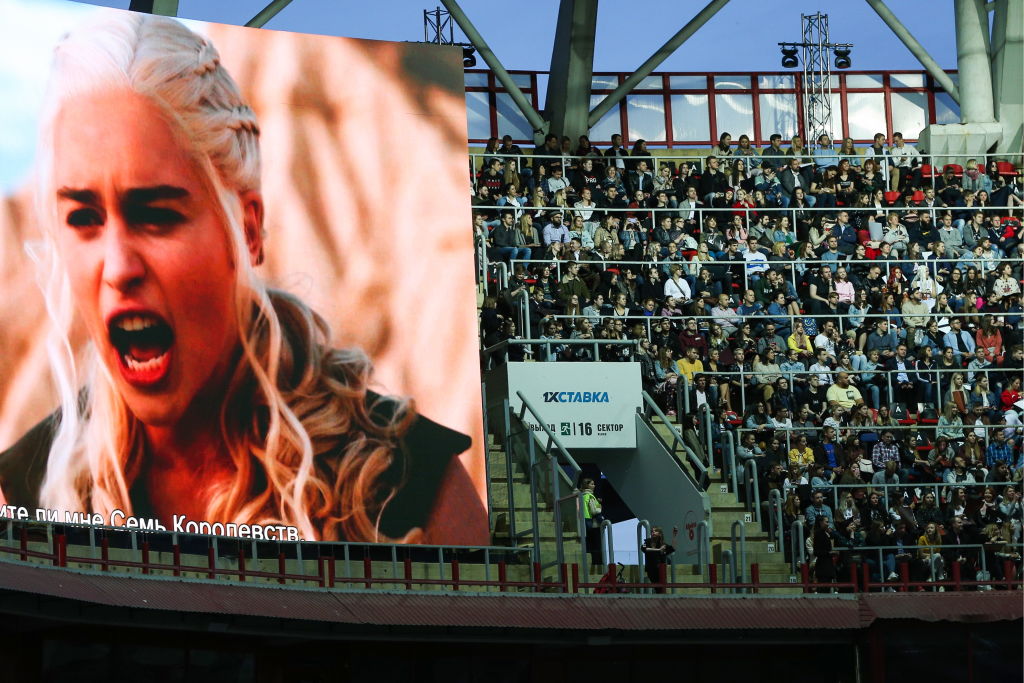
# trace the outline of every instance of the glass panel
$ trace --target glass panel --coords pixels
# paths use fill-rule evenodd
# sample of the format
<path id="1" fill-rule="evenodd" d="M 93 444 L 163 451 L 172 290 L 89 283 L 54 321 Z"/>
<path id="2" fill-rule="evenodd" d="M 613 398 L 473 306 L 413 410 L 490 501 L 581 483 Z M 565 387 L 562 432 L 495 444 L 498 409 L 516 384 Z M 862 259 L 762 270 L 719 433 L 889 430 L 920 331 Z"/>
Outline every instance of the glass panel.
<path id="1" fill-rule="evenodd" d="M 895 73 L 890 75 L 890 85 L 893 87 L 912 87 L 914 88 L 925 87 L 925 77 L 923 73 L 897 74 Z"/>
<path id="2" fill-rule="evenodd" d="M 764 141 L 768 141 L 771 135 L 777 133 L 783 136 L 783 140 L 788 140 L 797 133 L 798 129 L 796 94 L 760 94 L 760 115 L 761 135 Z"/>
<path id="3" fill-rule="evenodd" d="M 790 89 L 795 88 L 795 77 L 791 75 L 762 75 L 758 77 L 758 87 L 764 89 Z"/>
<path id="4" fill-rule="evenodd" d="M 634 90 L 661 90 L 663 87 L 663 81 L 661 76 L 648 76 L 641 80 L 634 88 Z"/>
<path id="5" fill-rule="evenodd" d="M 951 124 L 960 123 L 960 108 L 946 92 L 935 93 L 936 119 L 936 124 Z"/>
<path id="6" fill-rule="evenodd" d="M 949 73 L 947 74 L 955 85 L 959 85 L 959 76 L 958 72 L 952 72 L 954 73 Z"/>
<path id="7" fill-rule="evenodd" d="M 660 95 L 629 95 L 626 99 L 628 128 L 629 132 L 628 136 L 630 140 L 644 139 L 650 141 L 664 141 L 666 137 L 664 109 L 664 97 Z"/>
<path id="8" fill-rule="evenodd" d="M 706 144 L 710 137 L 710 125 L 708 107 L 708 96 L 704 94 L 682 94 L 671 96 L 673 140 L 677 142 L 700 142 Z"/>
<path id="9" fill-rule="evenodd" d="M 707 90 L 707 78 L 704 76 L 690 75 L 688 76 L 670 76 L 669 81 L 671 89 L 686 89 Z"/>
<path id="10" fill-rule="evenodd" d="M 881 74 L 848 74 L 846 77 L 846 86 L 849 88 L 883 88 L 883 80 Z"/>
<path id="11" fill-rule="evenodd" d="M 512 73 L 510 76 L 514 84 L 518 86 L 521 89 L 530 89 L 532 86 L 530 74 L 520 74 Z"/>
<path id="12" fill-rule="evenodd" d="M 718 135 L 728 132 L 735 141 L 741 135 L 745 134 L 753 138 L 752 96 L 744 94 L 720 94 L 715 96 Z"/>
<path id="13" fill-rule="evenodd" d="M 612 90 L 617 87 L 619 83 L 616 75 L 594 75 L 592 78 L 592 90 Z"/>
<path id="14" fill-rule="evenodd" d="M 620 109 L 618 104 L 603 115 L 596 125 L 591 128 L 589 136 L 594 143 L 600 142 L 609 143 L 613 135 L 621 132 L 620 119 Z M 593 109 L 598 103 L 604 99 L 605 95 L 592 95 L 590 99 L 590 108 Z"/>
<path id="15" fill-rule="evenodd" d="M 857 140 L 871 140 L 876 133 L 887 133 L 885 117 L 884 93 L 847 93 L 847 118 L 850 136 Z"/>
<path id="16" fill-rule="evenodd" d="M 733 75 L 714 76 L 714 87 L 717 89 L 751 89 L 751 80 L 749 76 Z"/>
<path id="17" fill-rule="evenodd" d="M 465 72 L 464 77 L 464 81 L 465 87 L 488 87 L 488 72 Z"/>
<path id="18" fill-rule="evenodd" d="M 488 92 L 465 92 L 466 97 L 468 128 L 468 138 L 473 139 L 486 139 L 491 137 L 489 113 Z"/>
<path id="19" fill-rule="evenodd" d="M 893 132 L 902 132 L 907 139 L 917 139 L 921 130 L 927 125 L 927 95 L 923 93 L 894 93 L 891 96 Z"/>
<path id="20" fill-rule="evenodd" d="M 510 95 L 503 93 L 497 93 L 496 98 L 498 137 L 508 134 L 515 139 L 532 139 L 533 135 L 531 127 L 514 103 Z"/>

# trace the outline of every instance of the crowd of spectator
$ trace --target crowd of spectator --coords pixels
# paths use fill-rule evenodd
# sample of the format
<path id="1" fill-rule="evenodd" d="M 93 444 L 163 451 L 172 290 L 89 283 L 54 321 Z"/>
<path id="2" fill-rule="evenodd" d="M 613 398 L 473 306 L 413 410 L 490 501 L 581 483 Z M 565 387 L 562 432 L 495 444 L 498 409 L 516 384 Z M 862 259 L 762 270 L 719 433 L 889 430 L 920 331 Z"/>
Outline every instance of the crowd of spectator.
<path id="1" fill-rule="evenodd" d="M 790 518 L 806 514 L 811 546 L 820 538 L 812 501 L 819 492 L 837 499 L 843 514 L 829 512 L 823 532 L 838 546 L 941 543 L 954 528 L 972 541 L 1021 538 L 1019 483 L 1022 477 L 1021 380 L 1024 375 L 1024 311 L 1021 300 L 1024 260 L 1021 176 L 1011 164 L 994 161 L 936 168 L 897 132 L 888 146 L 881 134 L 862 152 L 847 138 L 837 150 L 824 135 L 812 151 L 796 136 L 785 150 L 777 134 L 765 150 L 755 150 L 744 135 L 734 146 L 727 133 L 705 158 L 654 159 L 640 140 L 627 152 L 618 135 L 602 154 L 583 137 L 571 154 L 569 141 L 551 136 L 529 157 L 507 139 L 489 144 L 484 168 L 476 178 L 474 229 L 488 263 L 506 263 L 509 281 L 485 300 L 482 316 L 483 345 L 490 348 L 526 334 L 540 343 L 507 345 L 486 361 L 639 361 L 646 390 L 695 435 L 694 413 L 706 405 L 712 416 L 714 444 L 723 430 L 734 432 L 738 461 L 754 460 L 762 494 L 778 487 Z M 566 344 L 566 340 L 632 340 L 634 344 Z M 928 557 L 912 550 L 917 573 Z M 939 498 L 925 494 L 940 483 Z M 872 508 L 881 498 L 884 515 Z"/>

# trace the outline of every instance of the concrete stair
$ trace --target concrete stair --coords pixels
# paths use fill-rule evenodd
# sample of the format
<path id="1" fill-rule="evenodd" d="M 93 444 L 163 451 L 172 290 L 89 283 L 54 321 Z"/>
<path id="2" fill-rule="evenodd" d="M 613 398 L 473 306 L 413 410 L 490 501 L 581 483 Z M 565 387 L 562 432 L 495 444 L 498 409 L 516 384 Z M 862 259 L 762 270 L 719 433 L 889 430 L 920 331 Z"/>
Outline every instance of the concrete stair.
<path id="1" fill-rule="evenodd" d="M 710 484 L 706 492 L 711 505 L 711 536 L 710 540 L 712 561 L 717 565 L 718 581 L 725 581 L 727 575 L 722 560 L 724 550 L 732 548 L 731 532 L 734 522 L 740 522 L 744 528 L 746 539 L 746 567 L 740 570 L 741 557 L 735 557 L 738 572 L 748 581 L 751 563 L 757 563 L 761 581 L 772 583 L 789 583 L 791 579 L 791 570 L 782 548 L 770 541 L 767 534 L 756 520 L 754 513 L 747 510 L 744 504 L 739 501 L 736 493 L 729 490 L 728 482 L 723 476 L 722 470 L 717 469 L 709 473 Z M 694 565 L 678 565 L 676 569 L 676 581 L 699 583 L 702 578 Z M 795 586 L 791 588 L 778 588 L 760 589 L 760 593 L 773 594 L 801 593 L 801 589 Z M 669 429 L 656 420 L 655 428 L 666 441 L 670 442 Z M 740 552 L 740 544 L 737 538 L 737 556 Z"/>

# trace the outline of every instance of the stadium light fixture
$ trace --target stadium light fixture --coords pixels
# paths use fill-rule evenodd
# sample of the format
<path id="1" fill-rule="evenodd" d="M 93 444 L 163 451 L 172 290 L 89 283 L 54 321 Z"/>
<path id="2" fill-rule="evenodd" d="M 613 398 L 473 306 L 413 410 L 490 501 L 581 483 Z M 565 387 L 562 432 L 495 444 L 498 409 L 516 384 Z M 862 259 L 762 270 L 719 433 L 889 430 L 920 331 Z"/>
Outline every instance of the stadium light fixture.
<path id="1" fill-rule="evenodd" d="M 798 57 L 797 59 L 798 49 L 794 46 L 789 46 L 783 45 L 781 49 L 782 55 L 783 55 L 781 63 L 783 68 L 795 68 L 798 64 Z"/>
<path id="2" fill-rule="evenodd" d="M 851 67 L 851 61 L 850 57 L 851 49 L 848 47 L 837 47 L 834 51 L 834 64 L 837 69 L 847 69 Z"/>

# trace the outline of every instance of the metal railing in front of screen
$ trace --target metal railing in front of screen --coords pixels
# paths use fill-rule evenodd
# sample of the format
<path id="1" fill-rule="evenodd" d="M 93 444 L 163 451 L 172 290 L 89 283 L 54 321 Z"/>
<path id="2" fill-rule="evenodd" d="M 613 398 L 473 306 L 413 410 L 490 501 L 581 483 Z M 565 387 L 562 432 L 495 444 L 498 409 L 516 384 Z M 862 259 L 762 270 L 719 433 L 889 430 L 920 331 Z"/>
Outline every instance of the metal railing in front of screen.
<path id="1" fill-rule="evenodd" d="M 655 430 L 656 433 L 675 460 L 702 491 L 706 491 L 710 483 L 710 479 L 707 468 L 696 453 L 686 444 L 679 432 L 668 417 L 662 411 L 654 400 L 647 392 L 643 390 L 642 395 L 646 409 L 659 418 L 669 433 L 670 443 L 666 443 L 660 433 Z M 693 469 L 692 475 L 682 464 L 687 461 Z"/>
<path id="2" fill-rule="evenodd" d="M 258 540 L 249 538 L 144 531 L 119 527 L 82 526 L 0 519 L 0 562 L 28 562 L 62 567 L 178 578 L 341 589 L 404 588 L 494 591 L 529 589 L 543 592 L 558 584 L 540 581 L 540 567 L 530 562 L 530 548 L 487 546 L 454 546 L 375 543 Z"/>

